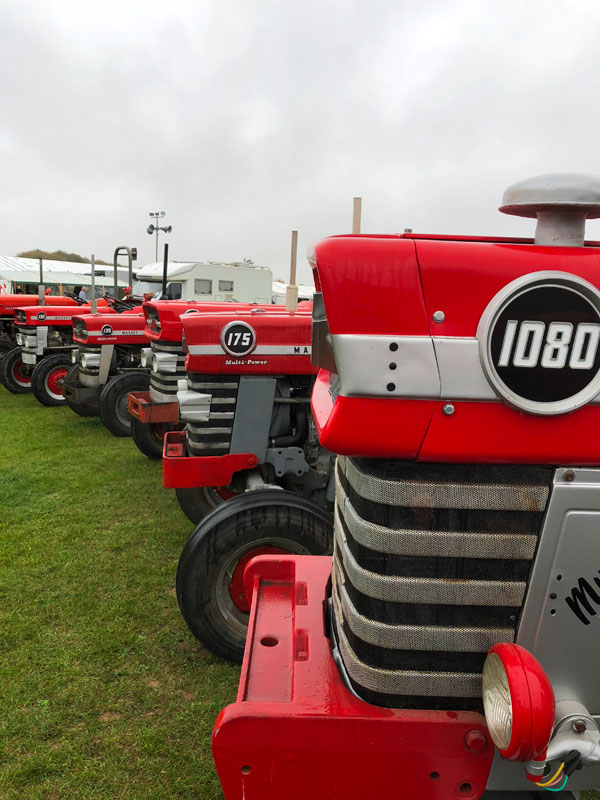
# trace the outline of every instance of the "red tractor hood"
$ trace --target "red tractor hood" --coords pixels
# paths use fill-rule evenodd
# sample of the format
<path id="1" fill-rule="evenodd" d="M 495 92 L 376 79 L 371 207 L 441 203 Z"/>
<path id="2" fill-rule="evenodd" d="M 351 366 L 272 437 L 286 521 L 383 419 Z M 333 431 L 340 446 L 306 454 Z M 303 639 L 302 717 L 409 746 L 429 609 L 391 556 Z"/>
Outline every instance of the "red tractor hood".
<path id="1" fill-rule="evenodd" d="M 600 249 L 596 247 L 544 247 L 526 241 L 398 236 L 344 236 L 327 239 L 316 245 L 311 261 L 325 310 L 329 345 L 336 365 L 318 379 L 313 396 L 313 408 L 323 446 L 337 453 L 375 457 L 407 458 L 424 461 L 600 465 L 600 450 L 593 434 L 600 422 Z"/>
<path id="2" fill-rule="evenodd" d="M 286 311 L 283 306 L 225 302 L 171 301 L 149 301 L 142 304 L 147 324 L 146 333 L 149 339 L 177 342 L 181 341 L 182 335 L 182 328 L 180 317 L 184 312 L 236 312 L 243 309 L 263 308 L 274 312 Z M 298 304 L 298 310 L 312 310 L 312 301 L 303 301 Z"/>
<path id="3" fill-rule="evenodd" d="M 251 310 L 240 310 L 235 313 L 188 313 L 181 316 L 188 354 L 186 360 L 186 371 L 199 373 L 290 374 L 316 374 L 317 370 L 311 363 L 311 331 L 312 317 L 309 309 L 289 313 L 282 306 L 277 310 L 270 306 L 268 310 L 256 307 Z"/>
<path id="4" fill-rule="evenodd" d="M 79 306 L 40 306 L 40 305 L 16 309 L 14 313 L 14 317 L 16 325 L 37 326 L 71 326 L 73 318 L 91 313 L 91 306 L 87 304 Z M 98 305 L 103 307 L 103 313 L 113 314 L 116 313 L 105 301 L 99 300 Z"/>
<path id="5" fill-rule="evenodd" d="M 130 345 L 147 344 L 148 340 L 144 332 L 145 328 L 145 318 L 140 308 L 134 310 L 121 313 L 116 316 L 112 313 L 78 315 L 73 318 L 73 340 L 81 344 L 93 345 L 110 344 L 125 344 Z"/>
<path id="6" fill-rule="evenodd" d="M 39 306 L 39 295 L 7 294 L 2 294 L 0 297 L 0 316 L 12 316 L 14 311 L 18 308 L 29 306 Z M 57 306 L 62 306 L 77 305 L 74 299 L 68 297 L 48 295 L 45 299 L 46 305 Z"/>

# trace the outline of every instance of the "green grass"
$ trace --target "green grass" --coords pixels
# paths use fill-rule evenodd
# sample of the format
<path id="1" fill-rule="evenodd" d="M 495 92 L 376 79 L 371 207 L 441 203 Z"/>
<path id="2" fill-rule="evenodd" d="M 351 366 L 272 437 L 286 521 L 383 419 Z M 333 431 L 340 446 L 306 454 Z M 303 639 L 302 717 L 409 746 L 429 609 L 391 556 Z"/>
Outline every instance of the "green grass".
<path id="1" fill-rule="evenodd" d="M 211 800 L 222 797 L 210 752 L 211 728 L 220 709 L 235 698 L 238 670 L 209 655 L 188 632 L 178 610 L 174 592 L 176 561 L 192 527 L 180 511 L 173 493 L 162 488 L 161 464 L 144 458 L 130 440 L 113 438 L 97 419 L 81 419 L 67 408 L 44 408 L 31 396 L 13 396 L 0 388 L 0 800 L 169 800 L 176 798 Z M 600 800 L 600 793 L 587 793 L 582 798 Z"/>
<path id="2" fill-rule="evenodd" d="M 178 610 L 174 589 L 177 560 L 192 527 L 180 511 L 173 492 L 162 488 L 161 464 L 147 460 L 129 439 L 116 439 L 95 419 L 80 419 L 68 408 L 42 408 L 32 396 L 12 396 L 0 390 L 0 796 L 1 800 L 122 799 L 221 798 L 210 750 L 211 731 L 219 710 L 236 696 L 238 670 L 209 655 L 188 632 Z"/>

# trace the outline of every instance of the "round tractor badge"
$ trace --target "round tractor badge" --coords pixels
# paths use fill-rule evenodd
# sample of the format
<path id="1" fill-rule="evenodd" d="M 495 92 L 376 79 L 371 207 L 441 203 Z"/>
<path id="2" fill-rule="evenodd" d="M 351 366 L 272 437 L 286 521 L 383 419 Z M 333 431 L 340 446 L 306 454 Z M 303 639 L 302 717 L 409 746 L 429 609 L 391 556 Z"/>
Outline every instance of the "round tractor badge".
<path id="1" fill-rule="evenodd" d="M 248 323 L 234 321 L 229 323 L 221 330 L 220 341 L 222 348 L 229 354 L 233 356 L 240 357 L 246 356 L 253 352 L 257 344 L 257 339 L 255 331 Z"/>
<path id="2" fill-rule="evenodd" d="M 113 329 L 109 324 L 105 324 L 107 325 L 102 326 L 101 333 L 102 331 L 103 336 L 109 336 L 113 333 Z"/>
<path id="3" fill-rule="evenodd" d="M 37 315 L 37 319 L 40 321 L 44 321 L 45 320 L 47 316 L 46 313 L 43 312 L 39 312 Z"/>
<path id="4" fill-rule="evenodd" d="M 567 273 L 546 271 L 531 274 L 511 282 L 491 301 L 481 318 L 477 334 L 483 368 L 491 385 L 510 405 L 535 414 L 557 414 L 569 412 L 586 404 L 600 391 L 600 293 L 591 283 Z"/>

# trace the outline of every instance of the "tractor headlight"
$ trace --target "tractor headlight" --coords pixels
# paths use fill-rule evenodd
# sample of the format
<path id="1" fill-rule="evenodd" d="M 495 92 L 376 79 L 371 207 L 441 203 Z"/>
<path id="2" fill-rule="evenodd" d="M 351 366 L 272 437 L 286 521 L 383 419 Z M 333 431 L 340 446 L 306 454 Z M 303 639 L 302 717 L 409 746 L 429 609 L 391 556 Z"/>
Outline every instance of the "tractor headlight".
<path id="1" fill-rule="evenodd" d="M 23 334 L 21 333 L 17 333 L 16 335 L 16 339 L 17 343 L 19 346 L 23 346 L 25 342 L 25 338 Z"/>
<path id="2" fill-rule="evenodd" d="M 79 362 L 80 358 L 80 352 L 78 348 L 72 350 L 71 355 L 71 360 L 72 364 L 75 364 Z"/>
<path id="3" fill-rule="evenodd" d="M 551 683 L 539 662 L 524 648 L 515 644 L 497 644 L 492 647 L 487 656 L 483 670 L 483 701 L 485 717 L 491 737 L 503 758 L 515 761 L 529 761 L 545 753 L 553 729 L 555 713 L 555 700 Z"/>
<path id="4" fill-rule="evenodd" d="M 157 353 L 153 353 L 151 359 L 151 367 L 153 372 L 158 372 L 158 360 L 156 354 Z"/>
<path id="5" fill-rule="evenodd" d="M 511 695 L 506 672 L 499 656 L 495 653 L 490 653 L 485 662 L 483 673 L 483 701 L 486 720 L 493 741 L 500 750 L 504 750 L 509 746 L 511 738 L 513 717 Z"/>

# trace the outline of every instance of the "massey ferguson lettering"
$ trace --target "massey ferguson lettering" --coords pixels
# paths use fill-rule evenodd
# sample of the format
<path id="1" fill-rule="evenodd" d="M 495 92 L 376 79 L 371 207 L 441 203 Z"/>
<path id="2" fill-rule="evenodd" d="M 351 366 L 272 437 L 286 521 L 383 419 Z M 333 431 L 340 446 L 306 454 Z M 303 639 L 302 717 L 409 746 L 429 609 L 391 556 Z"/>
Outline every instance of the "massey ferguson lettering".
<path id="1" fill-rule="evenodd" d="M 567 605 L 579 620 L 585 625 L 589 625 L 590 621 L 589 617 L 596 616 L 597 612 L 596 607 L 600 607 L 600 593 L 593 587 L 589 581 L 582 577 L 579 577 L 577 586 L 572 589 L 571 596 L 565 598 Z M 600 589 L 600 579 L 594 576 L 593 581 L 599 591 Z"/>

